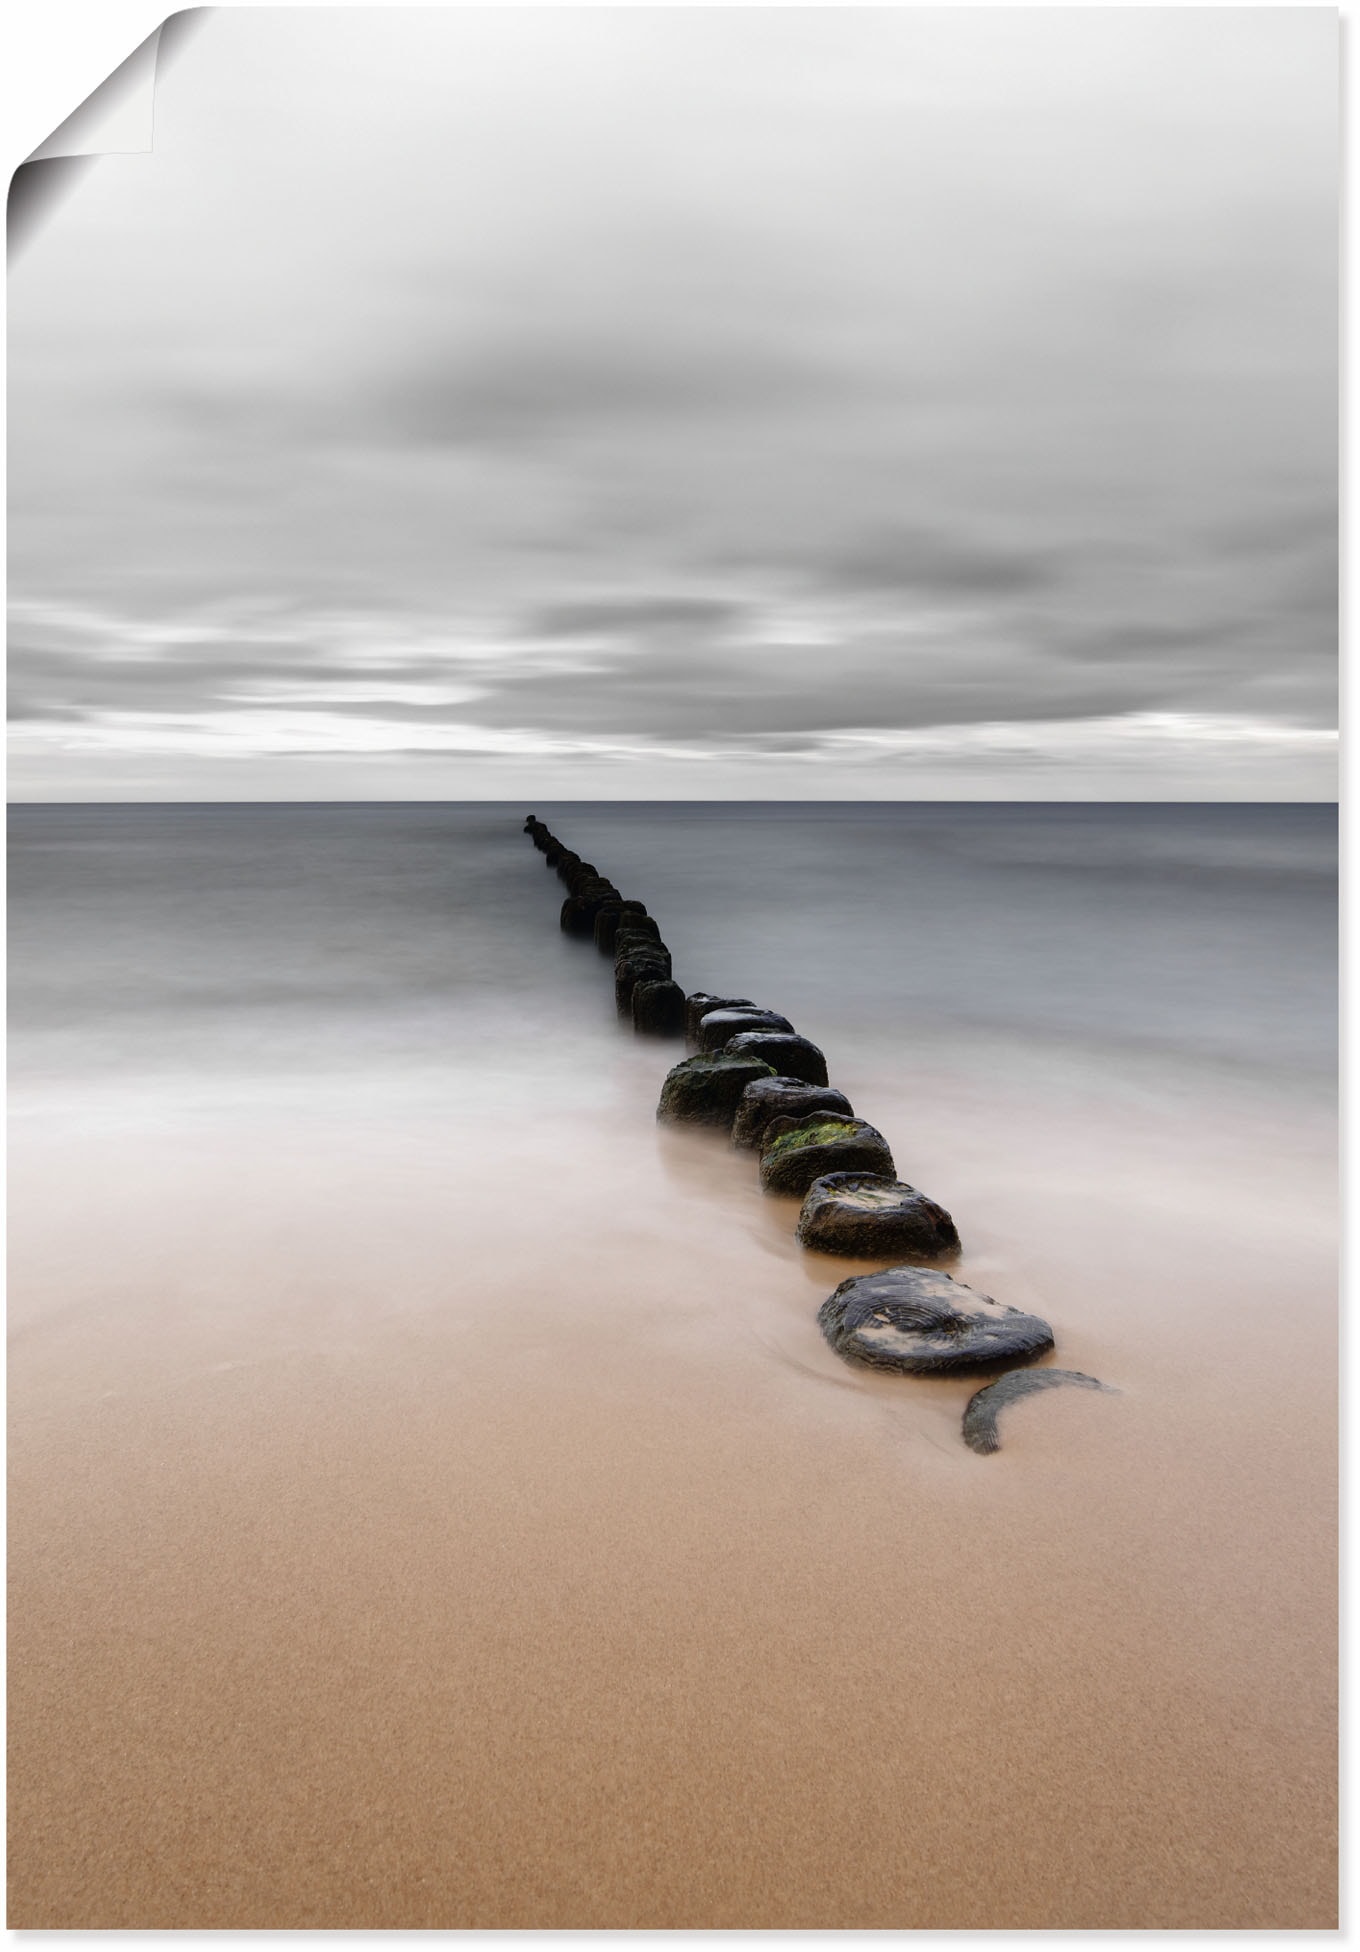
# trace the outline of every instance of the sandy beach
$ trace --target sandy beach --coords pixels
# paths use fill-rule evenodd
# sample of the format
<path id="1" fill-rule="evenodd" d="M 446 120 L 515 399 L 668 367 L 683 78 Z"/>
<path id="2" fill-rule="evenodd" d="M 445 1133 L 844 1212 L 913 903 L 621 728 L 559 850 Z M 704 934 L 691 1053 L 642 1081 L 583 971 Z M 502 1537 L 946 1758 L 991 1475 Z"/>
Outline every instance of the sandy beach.
<path id="1" fill-rule="evenodd" d="M 753 1159 L 652 1120 L 670 1048 L 632 1040 L 582 1002 L 608 979 L 592 949 L 556 937 L 554 889 L 526 845 L 524 914 L 541 914 L 547 1004 L 523 1029 L 520 1067 L 501 1077 L 454 1007 L 424 1066 L 252 1076 L 192 1069 L 18 1077 L 11 1134 L 10 1924 L 14 1928 L 1325 1928 L 1335 1924 L 1335 1210 L 1330 1115 L 1239 1068 L 1193 1079 L 1163 1055 L 1125 1052 L 1094 1077 L 1060 1049 L 987 1037 L 905 1041 L 886 1061 L 873 1019 L 825 1013 L 835 1078 L 895 1142 L 900 1170 L 950 1207 L 965 1238 L 959 1276 L 1054 1323 L 1058 1361 L 1114 1383 L 1119 1395 L 1057 1390 L 1008 1410 L 997 1456 L 976 1458 L 957 1437 L 972 1383 L 867 1376 L 839 1363 L 816 1329 L 819 1300 L 860 1265 L 804 1254 L 791 1237 L 796 1205 L 760 1196 Z M 552 1069 L 569 1023 L 576 1070 Z"/>
<path id="2" fill-rule="evenodd" d="M 8 220 L 8 1926 L 28 1931 L 1335 1932 L 1338 1922 L 1338 294 L 1345 19 L 1325 6 L 209 6 L 80 35 L 28 5 Z M 853 1224 L 901 1229 L 874 1262 L 802 1248 L 838 1244 L 730 1136 L 657 1118 L 699 994 L 766 1011 L 766 1054 L 847 1098 L 869 1190 L 842 1192 Z M 856 1364 L 904 1344 L 958 1361 L 964 1322 L 1015 1363 L 994 1453 L 969 1447 L 990 1368 L 930 1377 Z M 653 923 L 621 972 L 591 904 Z M 908 1242 L 958 1257 L 888 1277 Z M 765 1164 L 809 1179 L 801 1137 Z"/>

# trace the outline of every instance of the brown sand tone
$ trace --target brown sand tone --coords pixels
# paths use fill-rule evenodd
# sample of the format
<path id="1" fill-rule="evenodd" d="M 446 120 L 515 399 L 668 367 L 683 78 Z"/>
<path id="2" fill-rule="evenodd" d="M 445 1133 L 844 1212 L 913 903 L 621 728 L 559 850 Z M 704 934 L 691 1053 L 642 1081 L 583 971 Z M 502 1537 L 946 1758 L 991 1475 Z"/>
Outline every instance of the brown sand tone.
<path id="1" fill-rule="evenodd" d="M 705 1136 L 652 1130 L 658 1054 L 621 1039 L 616 1099 L 574 1115 L 488 1114 L 453 1131 L 436 1103 L 366 1104 L 359 1086 L 256 1107 L 31 1097 L 13 1136 L 10 1902 L 11 1927 L 1325 1927 L 1334 1924 L 1334 1367 L 1328 1132 L 1232 1100 L 1213 1121 L 1072 1098 L 1059 1118 L 980 1063 L 976 1085 L 903 1066 L 896 1089 L 844 1063 L 837 1080 L 897 1140 L 907 1170 L 967 1221 L 960 1276 L 1054 1321 L 1063 1363 L 1117 1382 L 1121 1396 L 1058 1390 L 1009 1410 L 1004 1451 L 983 1461 L 961 1445 L 958 1418 L 976 1383 L 851 1375 L 821 1342 L 815 1306 L 856 1263 L 804 1254 L 791 1237 L 796 1203 L 761 1199 L 752 1158 Z M 1261 1239 L 1263 1212 L 1288 1212 L 1288 1238 Z"/>

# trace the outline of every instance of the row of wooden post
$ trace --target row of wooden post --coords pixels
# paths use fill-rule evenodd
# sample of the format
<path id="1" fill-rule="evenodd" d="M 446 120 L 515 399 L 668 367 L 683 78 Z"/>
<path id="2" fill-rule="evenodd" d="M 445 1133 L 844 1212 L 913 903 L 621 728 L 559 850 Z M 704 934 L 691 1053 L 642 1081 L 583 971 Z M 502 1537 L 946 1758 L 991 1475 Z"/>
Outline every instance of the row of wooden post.
<path id="1" fill-rule="evenodd" d="M 785 1018 L 746 999 L 685 992 L 674 979 L 670 952 L 644 902 L 623 897 L 611 881 L 554 836 L 532 813 L 524 828 L 568 890 L 559 915 L 563 932 L 593 939 L 601 953 L 614 955 L 616 1005 L 639 1033 L 687 1037 L 699 1051 L 672 1068 L 663 1084 L 657 1117 L 722 1128 L 740 1145 L 759 1147 L 761 1183 L 770 1191 L 803 1197 L 797 1233 L 805 1247 L 871 1259 L 933 1261 L 959 1251 L 958 1231 L 944 1209 L 898 1179 L 888 1143 L 829 1083 L 824 1055 Z M 1002 1362 L 1027 1362 L 1052 1350 L 1054 1334 L 1043 1320 L 978 1294 L 939 1269 L 908 1263 L 843 1281 L 819 1310 L 819 1323 L 834 1348 L 848 1360 L 916 1375 L 991 1368 Z M 996 1413 L 1015 1398 L 1066 1383 L 1100 1389 L 1108 1387 L 1078 1371 L 1012 1369 L 972 1396 L 963 1417 L 963 1440 L 982 1455 L 997 1449 Z"/>

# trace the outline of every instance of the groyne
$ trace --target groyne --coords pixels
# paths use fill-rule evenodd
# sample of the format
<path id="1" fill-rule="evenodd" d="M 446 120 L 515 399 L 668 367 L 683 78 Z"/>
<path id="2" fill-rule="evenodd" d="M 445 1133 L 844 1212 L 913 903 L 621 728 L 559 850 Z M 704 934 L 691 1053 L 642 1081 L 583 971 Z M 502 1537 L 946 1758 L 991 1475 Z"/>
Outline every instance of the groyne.
<path id="1" fill-rule="evenodd" d="M 523 828 L 567 889 L 558 918 L 564 933 L 591 939 L 601 955 L 613 955 L 616 1008 L 639 1035 L 685 1040 L 691 1053 L 670 1067 L 660 1087 L 657 1120 L 715 1129 L 738 1150 L 756 1150 L 763 1191 L 800 1199 L 796 1238 L 811 1251 L 883 1262 L 881 1271 L 849 1277 L 822 1304 L 817 1318 L 828 1343 L 846 1362 L 905 1375 L 974 1373 L 989 1379 L 964 1410 L 962 1438 L 980 1456 L 998 1450 L 997 1411 L 1014 1399 L 1064 1383 L 1109 1388 L 1078 1372 L 1013 1367 L 1039 1361 L 1055 1349 L 1054 1331 L 1043 1319 L 981 1293 L 955 1278 L 941 1263 L 958 1259 L 962 1244 L 951 1214 L 899 1176 L 890 1143 L 833 1084 L 824 1052 L 783 1014 L 751 999 L 682 988 L 658 923 L 639 898 L 624 897 L 612 881 L 562 842 L 532 813 Z"/>

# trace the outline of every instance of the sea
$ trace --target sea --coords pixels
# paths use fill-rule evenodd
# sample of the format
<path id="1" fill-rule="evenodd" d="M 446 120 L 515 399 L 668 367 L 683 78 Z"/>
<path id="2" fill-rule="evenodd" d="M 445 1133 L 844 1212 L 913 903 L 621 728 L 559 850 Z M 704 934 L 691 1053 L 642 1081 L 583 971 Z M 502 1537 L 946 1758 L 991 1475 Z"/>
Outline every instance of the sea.
<path id="1" fill-rule="evenodd" d="M 660 920 L 682 988 L 759 996 L 829 1051 L 894 1075 L 926 1051 L 1039 1056 L 1111 1084 L 1144 1061 L 1208 1079 L 1225 1073 L 1312 1100 L 1332 1092 L 1336 1066 L 1336 813 L 1330 805 L 580 803 L 529 808 Z M 621 1049 L 607 964 L 556 929 L 563 890 L 521 831 L 525 813 L 511 806 L 417 804 L 18 806 L 10 812 L 11 1026 L 15 1083 L 179 1078 L 241 1089 L 291 1078 L 454 1079 L 488 1073 L 510 1094 L 525 1072 L 599 1071 Z"/>

